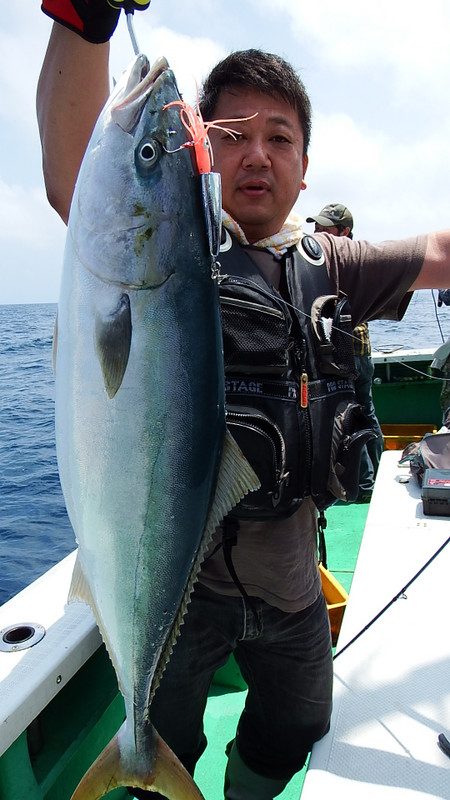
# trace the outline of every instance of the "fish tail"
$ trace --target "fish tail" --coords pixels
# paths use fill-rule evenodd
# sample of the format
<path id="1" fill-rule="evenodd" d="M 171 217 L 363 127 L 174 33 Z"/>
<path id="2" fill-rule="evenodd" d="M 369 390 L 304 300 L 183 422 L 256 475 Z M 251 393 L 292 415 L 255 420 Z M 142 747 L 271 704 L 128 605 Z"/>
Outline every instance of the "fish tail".
<path id="1" fill-rule="evenodd" d="M 71 800 L 97 800 L 116 788 L 121 786 L 138 787 L 145 790 L 158 792 L 170 800 L 205 800 L 194 782 L 191 776 L 165 742 L 155 731 L 155 749 L 151 768 L 147 774 L 143 773 L 142 769 L 133 769 L 132 759 L 123 760 L 121 756 L 119 737 L 120 732 L 115 736 L 101 753 L 83 777 L 73 793 Z"/>

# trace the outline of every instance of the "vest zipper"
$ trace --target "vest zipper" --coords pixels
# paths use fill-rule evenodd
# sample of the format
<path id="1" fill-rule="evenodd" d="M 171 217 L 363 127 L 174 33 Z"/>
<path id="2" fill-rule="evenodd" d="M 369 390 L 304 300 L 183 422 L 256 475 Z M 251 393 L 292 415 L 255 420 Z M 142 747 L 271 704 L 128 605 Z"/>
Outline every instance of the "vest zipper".
<path id="1" fill-rule="evenodd" d="M 303 426 L 305 438 L 305 451 L 306 459 L 305 496 L 310 493 L 311 487 L 312 459 L 313 455 L 312 450 L 312 438 L 311 423 L 309 407 L 309 380 L 306 368 L 306 344 L 299 325 L 297 324 L 298 335 L 300 336 L 303 347 L 295 338 L 294 342 L 293 353 L 299 376 L 299 411 L 301 422 L 299 423 Z"/>
<path id="2" fill-rule="evenodd" d="M 300 379 L 300 404 L 303 409 L 307 409 L 309 401 L 308 392 L 308 376 L 306 372 L 302 372 Z"/>
<path id="3" fill-rule="evenodd" d="M 267 315 L 275 316 L 282 319 L 286 317 L 283 312 L 277 309 L 261 305 L 255 302 L 247 301 L 236 298 L 231 298 L 224 296 L 220 296 L 220 303 L 222 304 L 242 308 L 249 310 L 254 310 Z"/>
<path id="4" fill-rule="evenodd" d="M 290 316 L 286 311 L 287 307 L 281 295 L 273 288 L 268 285 L 266 290 L 256 282 L 247 280 L 245 277 L 237 277 L 226 275 L 219 282 L 219 286 L 235 285 L 240 286 L 244 286 L 256 294 L 260 294 L 269 299 L 278 306 L 278 308 L 262 307 L 266 310 L 288 320 Z M 220 295 L 221 302 L 227 299 L 225 295 Z M 252 301 L 239 301 L 239 302 L 251 304 Z"/>

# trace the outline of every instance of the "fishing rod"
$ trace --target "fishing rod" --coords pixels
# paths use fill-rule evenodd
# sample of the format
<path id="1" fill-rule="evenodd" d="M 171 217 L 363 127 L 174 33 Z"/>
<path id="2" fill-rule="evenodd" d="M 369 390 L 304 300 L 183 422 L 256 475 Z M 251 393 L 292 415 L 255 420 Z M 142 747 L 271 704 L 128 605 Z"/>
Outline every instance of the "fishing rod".
<path id="1" fill-rule="evenodd" d="M 438 549 L 417 572 L 373 618 L 370 622 L 365 625 L 350 641 L 333 656 L 333 661 L 337 658 L 359 639 L 399 598 L 406 598 L 406 591 L 440 554 L 448 544 L 450 541 L 450 535 L 443 544 Z"/>
<path id="2" fill-rule="evenodd" d="M 399 598 L 407 599 L 406 595 L 406 591 L 443 551 L 450 541 L 449 536 L 444 543 L 437 550 L 399 592 L 373 617 L 371 621 L 362 628 L 347 644 L 334 654 L 333 661 L 341 655 L 361 637 Z M 442 731 L 438 736 L 437 744 L 444 754 L 450 757 L 450 741 Z"/>
<path id="3" fill-rule="evenodd" d="M 438 306 L 442 306 L 442 301 L 438 300 L 438 302 L 436 302 L 435 294 L 433 289 L 431 289 L 431 293 L 434 305 L 434 309 L 436 321 L 440 334 L 442 342 L 443 343 L 446 341 L 443 332 L 441 324 L 439 317 L 438 308 Z"/>

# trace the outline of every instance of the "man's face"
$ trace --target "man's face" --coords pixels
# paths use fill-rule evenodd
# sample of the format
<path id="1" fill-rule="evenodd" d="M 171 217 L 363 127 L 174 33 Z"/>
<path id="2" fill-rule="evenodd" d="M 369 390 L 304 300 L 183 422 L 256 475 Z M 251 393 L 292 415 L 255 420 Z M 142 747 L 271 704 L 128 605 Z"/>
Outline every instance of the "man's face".
<path id="1" fill-rule="evenodd" d="M 341 235 L 340 230 L 338 226 L 324 226 L 316 222 L 315 225 L 315 229 L 314 229 L 316 233 L 324 232 L 334 236 L 339 236 Z"/>
<path id="2" fill-rule="evenodd" d="M 299 194 L 307 166 L 307 157 L 303 155 L 303 134 L 297 113 L 289 104 L 280 98 L 274 98 L 251 89 L 236 88 L 229 91 L 222 91 L 214 115 L 215 119 L 223 120 L 257 116 L 244 122 L 222 123 L 226 126 L 240 133 L 236 140 L 221 130 L 211 130 L 210 135 L 214 157 L 214 169 L 222 174 L 223 207 L 241 227 L 250 243 L 277 233 L 285 221 Z"/>
<path id="3" fill-rule="evenodd" d="M 324 232 L 329 234 L 333 236 L 342 237 L 342 236 L 347 237 L 350 232 L 350 228 L 346 227 L 342 228 L 338 226 L 324 226 L 318 223 L 315 223 L 315 232 L 317 233 Z"/>

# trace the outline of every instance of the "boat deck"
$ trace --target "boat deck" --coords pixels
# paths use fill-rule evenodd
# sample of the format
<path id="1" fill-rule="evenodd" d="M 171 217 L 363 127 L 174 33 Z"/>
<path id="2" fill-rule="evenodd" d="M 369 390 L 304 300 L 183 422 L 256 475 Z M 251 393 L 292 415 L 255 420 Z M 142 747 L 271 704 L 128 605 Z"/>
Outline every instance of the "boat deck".
<path id="1" fill-rule="evenodd" d="M 450 631 L 448 620 L 448 577 L 450 568 L 449 517 L 424 515 L 420 489 L 415 478 L 410 478 L 409 468 L 398 464 L 398 452 L 383 453 L 356 568 L 352 588 L 337 647 L 343 653 L 335 660 L 334 705 L 330 733 L 314 746 L 301 800 L 333 796 L 350 800 L 385 797 L 390 799 L 450 798 L 450 759 L 438 746 L 439 733 L 450 736 Z M 388 604 L 386 612 L 347 649 L 342 649 Z"/>
<path id="2" fill-rule="evenodd" d="M 317 797 L 330 793 L 341 797 L 379 796 L 380 791 L 392 798 L 396 785 L 415 798 L 423 772 L 427 788 L 417 796 L 450 797 L 450 760 L 437 749 L 437 732 L 450 733 L 448 665 L 449 639 L 445 597 L 450 547 L 444 558 L 433 563 L 440 570 L 437 579 L 430 569 L 425 590 L 415 585 L 407 604 L 399 600 L 394 612 L 376 624 L 335 663 L 335 707 L 330 734 L 315 746 L 308 769 L 296 775 L 280 796 L 281 800 Z M 0 679 L 2 686 L 0 714 L 0 796 L 8 800 L 68 800 L 77 781 L 94 757 L 105 745 L 123 719 L 123 702 L 117 691 L 115 677 L 88 609 L 81 604 L 64 607 L 73 560 L 73 554 L 0 609 L 0 629 L 12 623 L 40 621 L 48 631 L 42 642 L 26 651 L 0 654 Z M 384 453 L 372 504 L 337 505 L 327 512 L 328 567 L 347 590 L 353 587 L 338 644 L 338 650 L 384 605 L 436 548 L 434 543 L 449 534 L 448 520 L 423 518 L 417 486 L 400 484 L 395 479 L 399 452 Z M 207 800 L 222 799 L 226 744 L 232 739 L 246 697 L 243 682 L 233 661 L 217 674 L 208 699 L 205 724 L 208 746 L 196 769 L 196 781 Z M 53 603 L 39 606 L 43 581 L 51 581 Z M 388 693 L 369 690 L 366 683 L 369 679 L 384 680 Z M 124 800 L 128 795 L 121 788 L 110 794 L 111 800 Z M 424 748 L 416 753 L 413 729 L 417 729 Z M 414 694 L 426 682 L 423 695 L 407 697 L 407 690 Z M 418 648 L 415 633 L 420 625 L 422 645 Z M 448 778 L 448 783 L 437 788 L 432 784 Z M 423 666 L 415 668 L 413 659 L 422 659 Z M 375 759 L 372 772 L 365 758 Z M 436 603 L 433 599 L 437 590 L 441 599 Z M 377 697 L 385 705 L 375 708 Z M 407 607 L 412 617 L 403 617 Z M 368 753 L 363 739 L 369 738 Z M 380 762 L 380 775 L 375 776 Z"/>
<path id="3" fill-rule="evenodd" d="M 46 628 L 46 636 L 31 649 L 0 653 L 1 704 L 0 711 L 0 796 L 7 800 L 68 800 L 72 790 L 94 757 L 107 743 L 123 719 L 123 702 L 117 691 L 115 677 L 89 609 L 82 604 L 65 605 L 74 558 L 73 553 L 0 608 L 0 629 L 37 622 Z M 207 800 L 221 800 L 226 759 L 225 746 L 233 737 L 245 698 L 244 684 L 236 665 L 231 660 L 217 676 L 209 697 L 205 718 L 208 747 L 197 767 L 196 779 Z M 328 525 L 327 534 L 328 566 L 345 588 L 349 590 L 369 505 L 339 505 L 327 511 Z M 305 771 L 294 777 L 281 796 L 284 800 L 298 800 Z M 110 793 L 111 800 L 122 800 L 129 795 L 120 789 Z M 85 704 L 79 704 L 80 692 Z"/>

